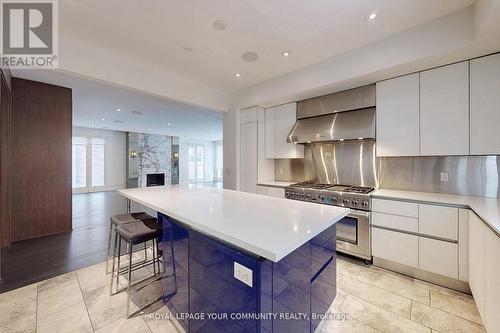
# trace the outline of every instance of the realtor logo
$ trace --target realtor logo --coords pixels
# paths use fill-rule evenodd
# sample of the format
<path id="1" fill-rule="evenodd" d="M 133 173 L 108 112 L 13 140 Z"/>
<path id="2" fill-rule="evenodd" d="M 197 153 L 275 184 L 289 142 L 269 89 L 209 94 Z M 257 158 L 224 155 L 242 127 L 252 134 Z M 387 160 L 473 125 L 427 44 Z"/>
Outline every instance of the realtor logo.
<path id="1" fill-rule="evenodd" d="M 1 6 L 1 19 L 2 17 L 1 32 L 1 66 L 7 66 L 11 68 L 53 68 L 57 67 L 57 0 L 51 0 L 40 1 L 36 0 L 28 1 L 0 0 Z"/>

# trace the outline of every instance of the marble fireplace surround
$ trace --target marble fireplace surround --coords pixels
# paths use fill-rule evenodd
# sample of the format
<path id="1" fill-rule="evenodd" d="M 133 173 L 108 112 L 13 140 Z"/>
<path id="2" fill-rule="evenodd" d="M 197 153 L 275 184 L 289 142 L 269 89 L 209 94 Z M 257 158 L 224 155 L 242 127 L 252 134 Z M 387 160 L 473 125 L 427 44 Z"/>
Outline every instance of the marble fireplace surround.
<path id="1" fill-rule="evenodd" d="M 165 176 L 165 183 L 166 185 L 170 184 L 171 178 L 171 153 L 172 137 L 170 136 L 159 135 L 143 133 L 138 133 L 138 187 L 146 187 L 147 183 L 147 174 L 154 174 L 163 173 Z"/>

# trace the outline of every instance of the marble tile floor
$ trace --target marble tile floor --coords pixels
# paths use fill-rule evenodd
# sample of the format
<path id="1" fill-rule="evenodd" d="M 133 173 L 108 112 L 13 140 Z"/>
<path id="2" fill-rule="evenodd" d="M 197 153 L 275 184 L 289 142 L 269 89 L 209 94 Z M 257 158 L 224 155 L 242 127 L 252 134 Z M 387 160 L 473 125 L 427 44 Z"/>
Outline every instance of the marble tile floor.
<path id="1" fill-rule="evenodd" d="M 336 320 L 324 320 L 317 329 L 318 333 L 337 332 L 347 333 L 352 332 L 485 332 L 473 298 L 468 295 L 371 266 L 351 262 L 339 258 L 337 262 L 338 274 L 338 291 L 336 299 L 331 305 L 330 312 L 338 315 Z M 126 293 L 109 296 L 110 276 L 105 274 L 105 262 L 88 267 L 5 293 L 0 295 L 0 332 L 14 333 L 19 332 L 94 332 L 98 333 L 109 332 L 148 332 L 152 333 L 161 332 L 176 333 L 182 331 L 175 322 L 153 318 L 151 313 L 168 313 L 168 309 L 160 301 L 145 309 L 143 314 L 129 319 L 125 319 Z M 152 283 L 133 296 L 134 306 L 161 293 L 161 283 Z M 150 270 L 144 269 L 134 273 L 133 280 L 144 278 L 152 274 Z M 126 280 L 120 279 L 119 285 L 124 287 Z M 136 253 L 133 260 L 139 260 L 142 256 Z"/>

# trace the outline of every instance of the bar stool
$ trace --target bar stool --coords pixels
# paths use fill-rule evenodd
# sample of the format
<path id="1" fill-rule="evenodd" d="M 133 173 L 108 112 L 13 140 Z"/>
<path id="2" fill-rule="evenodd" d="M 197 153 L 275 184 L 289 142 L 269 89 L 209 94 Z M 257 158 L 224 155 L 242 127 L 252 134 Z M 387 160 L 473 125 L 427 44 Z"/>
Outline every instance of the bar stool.
<path id="1" fill-rule="evenodd" d="M 154 271 L 153 278 L 157 272 L 161 274 L 160 261 L 158 254 L 158 238 L 162 238 L 162 224 L 153 218 L 138 222 L 132 222 L 119 225 L 115 227 L 116 236 L 115 237 L 115 245 L 113 249 L 113 261 L 110 288 L 110 295 L 113 295 L 113 282 L 115 278 L 115 260 L 118 255 L 117 271 L 116 274 L 117 293 L 126 289 L 127 293 L 127 308 L 126 317 L 130 318 L 130 287 L 132 286 L 131 279 L 132 271 L 145 267 L 152 263 Z M 144 261 L 138 264 L 132 264 L 132 260 L 133 246 L 139 244 L 148 242 L 153 241 L 153 259 Z M 128 267 L 123 269 L 120 267 L 121 247 L 122 240 L 128 244 Z M 119 277 L 123 274 L 128 274 L 128 282 L 126 288 L 118 289 Z M 158 300 L 162 298 L 163 295 L 158 298 Z M 147 306 L 155 302 L 155 300 Z M 142 282 L 142 280 L 135 283 Z"/>
<path id="2" fill-rule="evenodd" d="M 106 261 L 106 274 L 108 274 L 112 271 L 109 270 L 109 262 L 112 258 L 111 247 L 112 239 L 112 235 L 113 231 L 117 226 L 122 225 L 127 223 L 138 222 L 146 220 L 154 219 L 152 216 L 144 212 L 133 213 L 121 214 L 115 215 L 110 218 L 109 234 L 108 241 L 108 247 Z M 146 243 L 144 243 L 145 260 L 147 260 L 147 252 Z M 115 245 L 116 247 L 116 240 Z"/>

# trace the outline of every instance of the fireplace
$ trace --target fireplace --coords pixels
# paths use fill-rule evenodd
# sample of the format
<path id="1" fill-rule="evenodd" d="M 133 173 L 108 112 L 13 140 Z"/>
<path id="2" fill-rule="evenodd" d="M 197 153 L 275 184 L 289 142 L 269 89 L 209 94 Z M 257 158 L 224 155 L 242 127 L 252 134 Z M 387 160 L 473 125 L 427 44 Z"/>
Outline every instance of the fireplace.
<path id="1" fill-rule="evenodd" d="M 147 182 L 146 186 L 148 187 L 159 186 L 164 186 L 165 184 L 165 174 L 163 173 L 158 173 L 154 174 L 147 174 Z"/>

